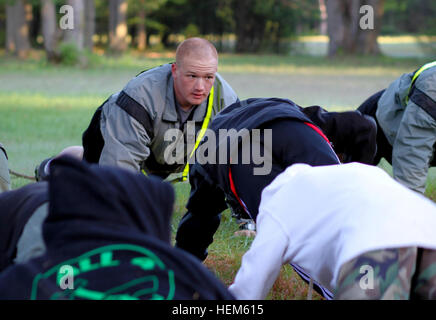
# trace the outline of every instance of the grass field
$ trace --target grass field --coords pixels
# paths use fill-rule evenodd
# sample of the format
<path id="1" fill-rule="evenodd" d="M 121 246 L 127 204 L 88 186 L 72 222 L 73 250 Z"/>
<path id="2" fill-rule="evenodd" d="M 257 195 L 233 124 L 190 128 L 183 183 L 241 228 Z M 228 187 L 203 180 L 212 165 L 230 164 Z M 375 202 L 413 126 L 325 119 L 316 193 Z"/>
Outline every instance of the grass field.
<path id="1" fill-rule="evenodd" d="M 172 61 L 173 52 L 142 55 L 133 54 L 118 59 L 100 57 L 87 69 L 46 65 L 41 53 L 36 52 L 28 61 L 22 62 L 0 54 L 0 141 L 7 147 L 11 169 L 32 176 L 36 164 L 67 146 L 81 144 L 81 134 L 87 126 L 95 109 L 111 94 L 121 89 L 131 78 L 144 69 Z M 319 57 L 280 56 L 221 55 L 219 71 L 233 87 L 241 99 L 252 97 L 282 97 L 291 99 L 303 106 L 320 105 L 331 110 L 353 110 L 371 94 L 385 87 L 403 72 L 410 72 L 427 61 L 421 59 L 365 58 L 350 58 L 331 60 Z M 232 235 L 238 228 L 226 211 L 222 218 L 222 223 L 213 243 L 206 264 L 226 285 L 231 283 L 239 266 L 242 255 L 249 247 L 252 239 Z M 293 272 L 290 267 L 284 267 L 268 299 L 306 299 L 307 287 Z M 172 227 L 174 234 L 179 220 L 184 213 L 184 208 L 189 192 L 189 184 L 179 183 L 175 187 L 177 197 Z M 427 196 L 436 199 L 435 184 L 435 174 L 431 172 Z M 13 189 L 22 186 L 31 181 L 20 178 L 12 177 Z M 389 165 L 384 165 L 385 170 L 390 170 Z M 315 294 L 314 299 L 321 299 Z"/>

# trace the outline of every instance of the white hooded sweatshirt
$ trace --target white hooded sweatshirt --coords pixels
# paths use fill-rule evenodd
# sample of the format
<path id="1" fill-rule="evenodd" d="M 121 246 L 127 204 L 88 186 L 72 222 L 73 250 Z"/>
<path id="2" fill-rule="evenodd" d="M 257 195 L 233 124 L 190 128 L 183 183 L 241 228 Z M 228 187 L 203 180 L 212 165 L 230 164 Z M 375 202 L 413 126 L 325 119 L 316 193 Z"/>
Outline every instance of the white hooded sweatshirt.
<path id="1" fill-rule="evenodd" d="M 234 282 L 229 289 L 239 299 L 264 299 L 275 281 L 283 264 L 290 263 L 298 265 L 316 281 L 333 292 L 341 266 L 350 260 L 368 251 L 390 248 L 413 246 L 436 249 L 436 206 L 432 201 L 394 181 L 386 172 L 379 168 L 358 163 L 312 167 L 305 164 L 296 164 L 289 167 L 268 186 L 263 191 L 257 219 L 257 234 L 248 252 L 243 256 L 242 263 Z"/>

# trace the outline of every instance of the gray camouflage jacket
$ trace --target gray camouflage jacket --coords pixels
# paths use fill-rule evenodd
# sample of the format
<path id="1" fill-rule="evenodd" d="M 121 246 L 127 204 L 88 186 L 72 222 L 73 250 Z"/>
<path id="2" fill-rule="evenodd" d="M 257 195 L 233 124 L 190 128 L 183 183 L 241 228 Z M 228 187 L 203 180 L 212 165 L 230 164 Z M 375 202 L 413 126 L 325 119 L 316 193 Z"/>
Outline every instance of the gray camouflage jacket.
<path id="1" fill-rule="evenodd" d="M 393 148 L 392 157 L 393 175 L 396 180 L 413 190 L 423 193 L 425 192 L 427 174 L 433 159 L 436 136 L 436 66 L 422 72 L 418 77 L 409 95 L 409 89 L 414 73 L 404 74 L 389 86 L 379 100 L 376 115 L 379 124 Z M 410 98 L 406 103 L 408 94 Z"/>
<path id="2" fill-rule="evenodd" d="M 100 121 L 100 130 L 105 143 L 100 156 L 99 164 L 117 166 L 137 170 L 143 169 L 148 173 L 164 176 L 175 172 L 179 172 L 183 170 L 188 147 L 185 139 L 195 139 L 195 133 L 189 131 L 191 136 L 186 137 L 187 131 L 185 125 L 182 129 L 176 106 L 173 87 L 173 78 L 171 72 L 171 63 L 151 69 L 140 74 L 127 83 L 123 90 L 111 96 L 103 106 Z M 227 106 L 239 100 L 237 95 L 225 80 L 217 72 L 214 87 L 214 96 L 212 116 Z M 207 110 L 208 98 L 203 103 L 195 107 L 191 120 L 195 122 L 195 132 L 200 129 Z M 174 163 L 170 164 L 165 159 L 175 146 L 181 146 L 176 142 L 181 142 L 185 150 Z M 165 136 L 169 129 L 179 129 L 183 134 L 177 135 L 175 144 Z M 124 104 L 129 113 L 125 112 L 126 108 L 121 108 L 115 104 Z"/>

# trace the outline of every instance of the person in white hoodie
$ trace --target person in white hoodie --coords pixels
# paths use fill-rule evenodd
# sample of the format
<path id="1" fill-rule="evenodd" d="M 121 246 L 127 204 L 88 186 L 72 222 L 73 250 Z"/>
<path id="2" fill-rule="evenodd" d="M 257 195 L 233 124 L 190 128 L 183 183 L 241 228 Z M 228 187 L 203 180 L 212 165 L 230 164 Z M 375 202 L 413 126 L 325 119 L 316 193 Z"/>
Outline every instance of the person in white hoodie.
<path id="1" fill-rule="evenodd" d="M 432 201 L 394 181 L 387 173 L 380 168 L 357 163 L 312 167 L 306 164 L 296 164 L 289 167 L 272 182 L 262 193 L 257 220 L 257 234 L 249 250 L 243 257 L 241 267 L 229 289 L 239 299 L 264 299 L 275 281 L 283 264 L 292 263 L 306 272 L 312 279 L 334 293 L 334 299 L 436 299 L 436 206 Z"/>

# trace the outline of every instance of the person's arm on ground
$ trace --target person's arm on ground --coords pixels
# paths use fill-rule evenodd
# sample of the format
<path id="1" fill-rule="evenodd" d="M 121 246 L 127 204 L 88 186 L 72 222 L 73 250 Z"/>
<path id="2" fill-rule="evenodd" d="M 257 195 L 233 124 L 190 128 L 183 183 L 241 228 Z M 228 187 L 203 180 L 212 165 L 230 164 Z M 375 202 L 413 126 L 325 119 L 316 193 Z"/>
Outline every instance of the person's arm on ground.
<path id="1" fill-rule="evenodd" d="M 265 299 L 268 293 L 276 280 L 285 261 L 285 255 L 289 242 L 288 237 L 283 230 L 281 225 L 270 214 L 259 214 L 257 222 L 257 234 L 249 250 L 244 254 L 241 265 L 234 282 L 229 288 L 232 294 L 239 300 Z"/>
<path id="2" fill-rule="evenodd" d="M 176 235 L 176 247 L 180 248 L 192 254 L 201 260 L 205 260 L 207 256 L 207 248 L 213 241 L 213 237 L 220 224 L 220 213 L 227 208 L 223 191 L 217 185 L 205 178 L 205 173 L 200 165 L 196 164 L 192 167 L 190 174 L 191 194 L 186 206 L 187 212 L 181 220 Z"/>

